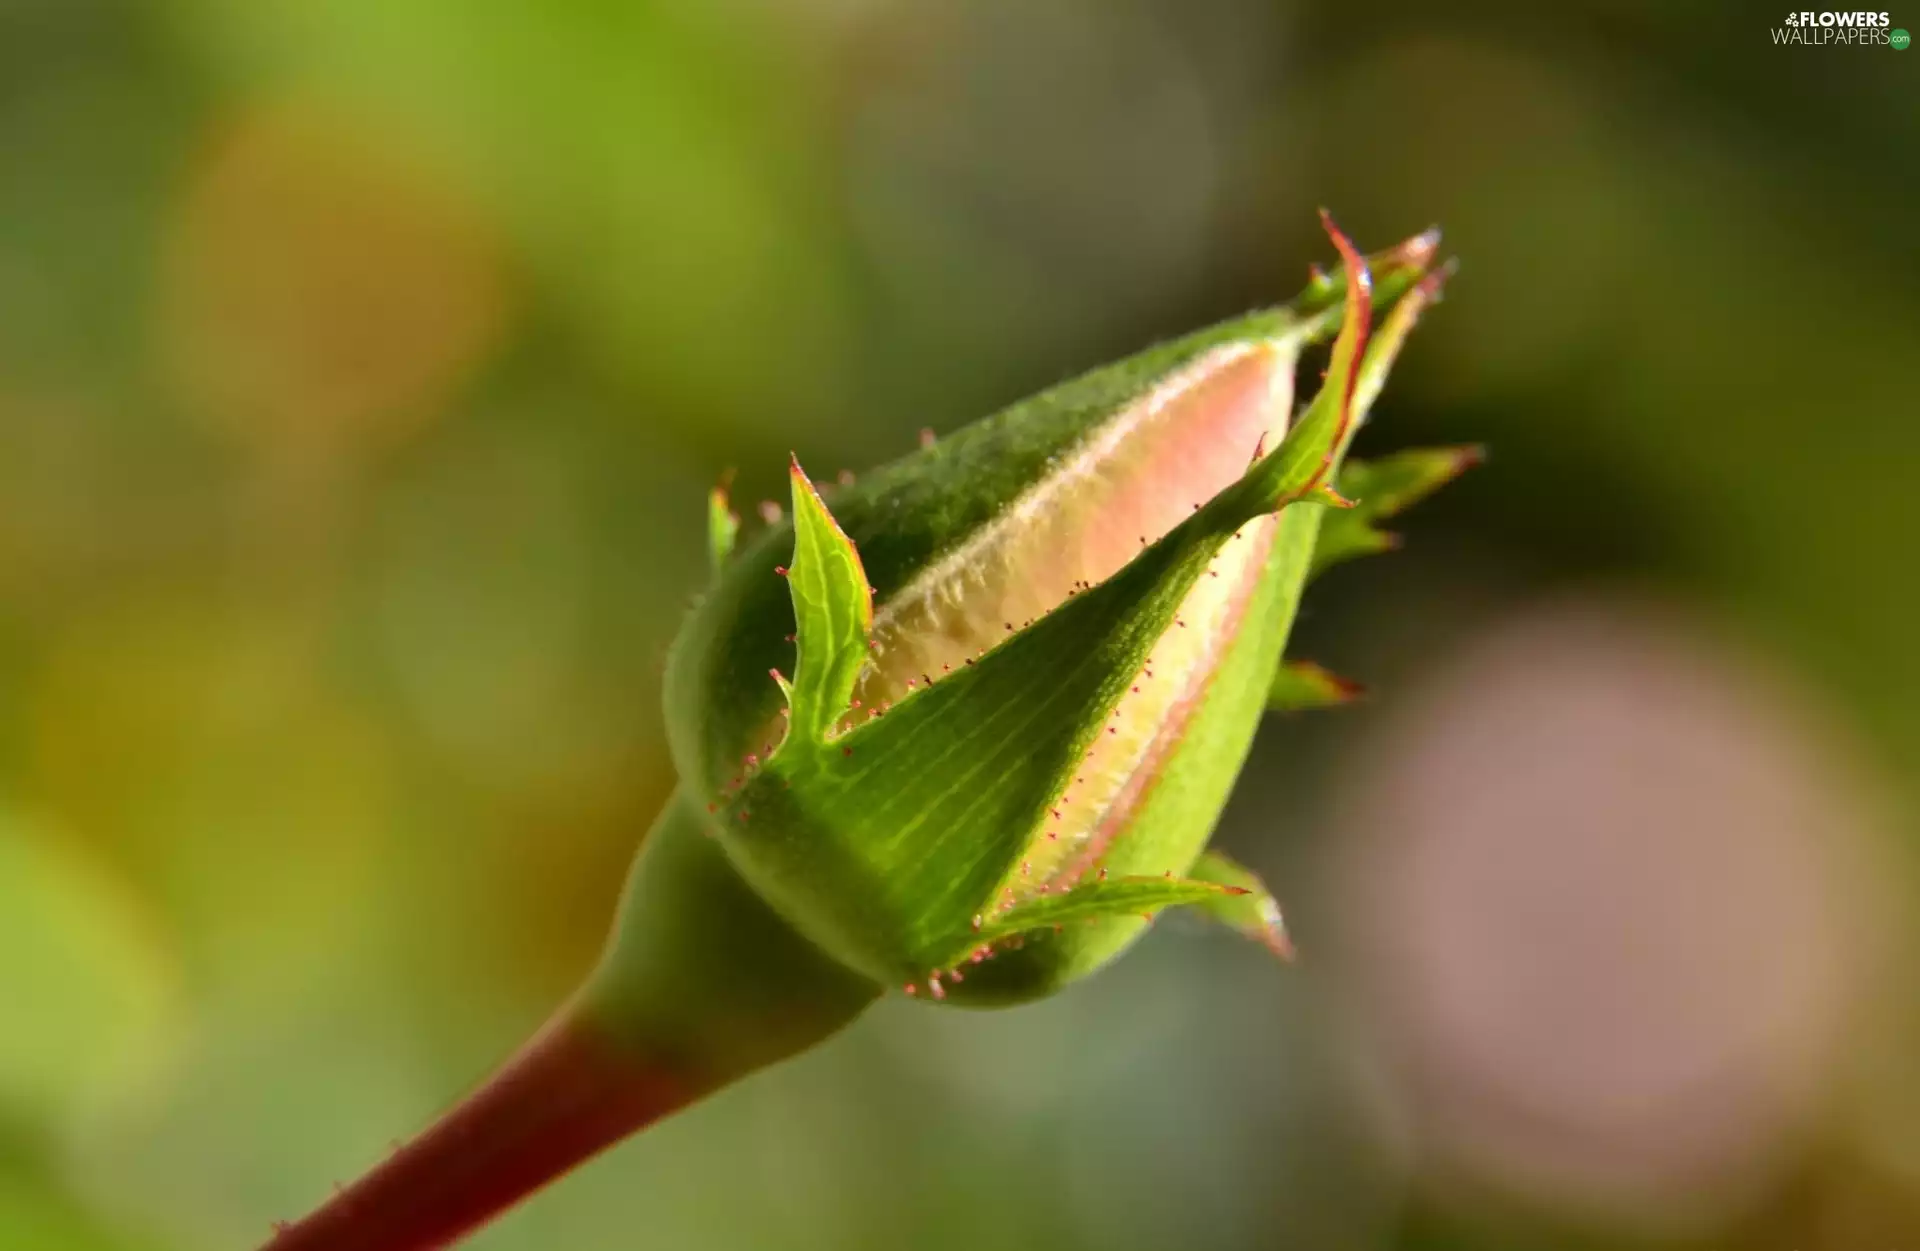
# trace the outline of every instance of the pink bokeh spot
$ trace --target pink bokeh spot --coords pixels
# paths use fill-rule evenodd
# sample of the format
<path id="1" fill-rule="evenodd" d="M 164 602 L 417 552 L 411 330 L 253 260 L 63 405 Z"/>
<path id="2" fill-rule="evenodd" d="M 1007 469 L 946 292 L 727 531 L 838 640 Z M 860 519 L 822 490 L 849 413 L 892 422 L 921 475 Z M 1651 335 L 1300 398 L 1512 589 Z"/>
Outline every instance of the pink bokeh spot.
<path id="1" fill-rule="evenodd" d="M 1871 839 L 1858 785 L 1816 721 L 1766 670 L 1673 611 L 1593 600 L 1535 611 L 1485 633 L 1419 696 L 1403 699 L 1346 779 L 1333 869 L 1344 927 L 1336 959 L 1351 963 L 1348 988 L 1394 1062 L 1428 1167 L 1540 1198 L 1657 1220 L 1716 1208 L 1746 1192 L 1813 1115 L 1859 1002 L 1876 895 L 1859 868 Z"/>

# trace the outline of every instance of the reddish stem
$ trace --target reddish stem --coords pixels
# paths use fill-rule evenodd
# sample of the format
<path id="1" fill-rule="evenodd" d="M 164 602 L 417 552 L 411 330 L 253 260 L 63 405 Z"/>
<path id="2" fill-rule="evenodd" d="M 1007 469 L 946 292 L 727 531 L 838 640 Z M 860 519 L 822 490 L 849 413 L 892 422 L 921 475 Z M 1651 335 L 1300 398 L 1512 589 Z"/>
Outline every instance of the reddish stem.
<path id="1" fill-rule="evenodd" d="M 299 1222 L 282 1226 L 263 1251 L 422 1251 L 444 1247 L 605 1148 L 705 1093 L 702 1084 L 654 1068 L 562 1013 L 487 1082 L 403 1148 Z"/>

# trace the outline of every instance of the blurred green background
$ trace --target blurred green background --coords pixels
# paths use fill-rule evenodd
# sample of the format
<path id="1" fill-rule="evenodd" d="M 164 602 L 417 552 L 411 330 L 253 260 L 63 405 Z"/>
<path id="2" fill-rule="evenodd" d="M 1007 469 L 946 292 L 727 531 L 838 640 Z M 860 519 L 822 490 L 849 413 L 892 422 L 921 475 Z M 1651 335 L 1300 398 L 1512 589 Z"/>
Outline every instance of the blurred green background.
<path id="1" fill-rule="evenodd" d="M 703 573 L 703 490 L 734 465 L 743 502 L 778 494 L 788 449 L 822 472 L 870 466 L 1054 380 L 1187 328 L 1292 294 L 1327 250 L 1312 211 L 1324 203 L 1370 248 L 1439 221 L 1464 269 L 1414 340 L 1361 447 L 1484 440 L 1493 461 L 1408 519 L 1409 551 L 1336 571 L 1311 596 L 1295 649 L 1373 687 L 1362 707 L 1269 725 L 1220 834 L 1285 900 L 1305 959 L 1292 970 L 1197 924 L 1170 921 L 1116 968 L 1046 1005 L 985 1016 L 890 1000 L 842 1037 L 617 1149 L 475 1240 L 477 1249 L 768 1248 L 1893 1248 L 1920 1235 L 1920 1011 L 1915 1005 L 1920 443 L 1911 376 L 1920 354 L 1920 51 L 1774 46 L 1771 7 L 1666 3 L 1286 5 L 1247 0 L 463 2 L 448 0 L 0 0 L 0 1247 L 76 1251 L 247 1248 L 416 1129 L 538 1023 L 595 952 L 633 844 L 671 785 L 657 708 L 661 654 Z"/>

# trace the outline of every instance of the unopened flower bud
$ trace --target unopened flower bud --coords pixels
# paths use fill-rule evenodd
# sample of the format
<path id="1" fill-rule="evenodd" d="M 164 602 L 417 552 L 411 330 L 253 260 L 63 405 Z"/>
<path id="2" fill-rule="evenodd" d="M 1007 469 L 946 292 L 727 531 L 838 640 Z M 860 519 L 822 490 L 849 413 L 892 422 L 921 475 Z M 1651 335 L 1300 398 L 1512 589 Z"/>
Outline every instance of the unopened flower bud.
<path id="1" fill-rule="evenodd" d="M 1342 264 L 1289 306 L 1225 323 L 1067 382 L 874 473 L 821 490 L 793 463 L 790 510 L 762 505 L 763 530 L 745 539 L 721 488 L 709 500 L 715 583 L 682 627 L 667 668 L 666 713 L 680 787 L 641 846 L 606 953 L 583 987 L 511 1062 L 428 1131 L 273 1240 L 275 1251 L 420 1251 L 445 1245 L 588 1156 L 668 1113 L 832 1034 L 888 990 L 945 1002 L 1006 1003 L 1045 995 L 1110 960 L 1165 906 L 1196 905 L 1286 955 L 1290 947 L 1274 898 L 1250 872 L 1205 848 L 1264 710 L 1338 704 L 1358 688 L 1282 651 L 1304 586 L 1322 568 L 1392 545 L 1377 523 L 1453 476 L 1474 454 L 1453 448 L 1344 465 L 1344 451 L 1420 309 L 1438 294 L 1437 235 L 1421 235 L 1366 262 L 1328 221 Z M 1293 385 L 1304 348 L 1333 338 L 1323 384 L 1300 406 Z M 1370 336 L 1374 305 L 1391 308 Z"/>
<path id="2" fill-rule="evenodd" d="M 1290 307 L 1231 321 L 1073 380 L 824 495 L 794 462 L 791 517 L 724 561 L 714 589 L 684 625 L 670 663 L 666 699 L 675 761 L 739 873 L 803 935 L 849 969 L 885 986 L 952 1002 L 1013 1001 L 1047 993 L 1108 960 L 1162 907 L 1192 903 L 1231 913 L 1235 897 L 1264 890 L 1200 859 L 1267 702 L 1326 512 L 1343 448 L 1419 307 L 1438 290 L 1430 234 L 1380 257 L 1380 299 L 1396 302 L 1393 318 L 1367 350 L 1375 280 L 1368 265 L 1329 222 L 1343 265 Z M 1294 380 L 1303 347 L 1336 331 L 1324 384 L 1295 417 Z M 1266 939 L 1285 944 L 1269 900 Z"/>

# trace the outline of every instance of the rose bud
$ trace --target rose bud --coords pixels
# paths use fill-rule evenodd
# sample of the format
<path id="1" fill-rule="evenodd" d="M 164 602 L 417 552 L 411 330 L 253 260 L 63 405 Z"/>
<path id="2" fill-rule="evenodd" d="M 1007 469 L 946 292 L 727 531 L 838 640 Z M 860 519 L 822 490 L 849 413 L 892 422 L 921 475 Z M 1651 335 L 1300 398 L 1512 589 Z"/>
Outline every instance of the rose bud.
<path id="1" fill-rule="evenodd" d="M 1194 905 L 1285 953 L 1289 945 L 1274 898 L 1248 871 L 1205 848 L 1265 709 L 1340 703 L 1354 687 L 1282 652 L 1304 587 L 1317 569 L 1391 545 L 1375 523 L 1457 474 L 1473 453 L 1451 449 L 1343 465 L 1344 452 L 1414 321 L 1442 285 L 1432 232 L 1365 261 L 1328 219 L 1342 265 L 1289 305 L 1227 322 L 1071 380 L 860 479 L 820 491 L 794 461 L 791 510 L 744 543 L 719 491 L 709 512 L 716 581 L 682 626 L 668 663 L 664 706 L 680 788 L 643 843 L 605 956 L 580 992 L 504 1070 L 415 1142 L 274 1242 L 279 1247 L 403 1251 L 442 1245 L 599 1149 L 682 1105 L 832 1034 L 885 992 L 968 1005 L 1008 1004 L 1050 994 L 1116 956 L 1166 906 Z M 1293 381 L 1303 349 L 1333 337 L 1323 385 L 1296 410 Z M 1375 303 L 1392 307 L 1370 338 Z"/>

